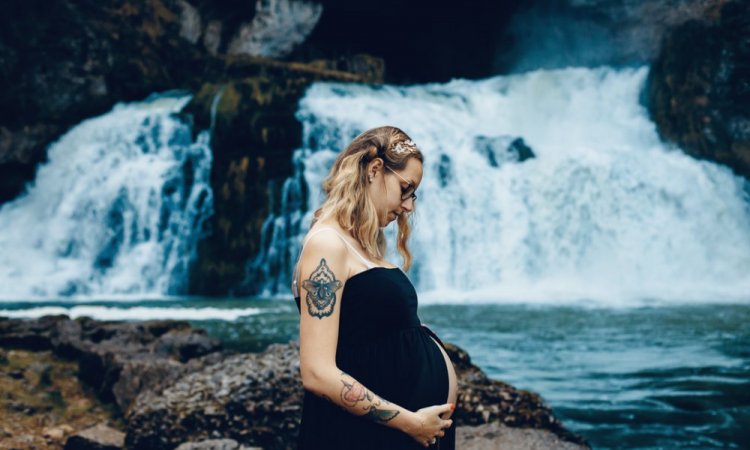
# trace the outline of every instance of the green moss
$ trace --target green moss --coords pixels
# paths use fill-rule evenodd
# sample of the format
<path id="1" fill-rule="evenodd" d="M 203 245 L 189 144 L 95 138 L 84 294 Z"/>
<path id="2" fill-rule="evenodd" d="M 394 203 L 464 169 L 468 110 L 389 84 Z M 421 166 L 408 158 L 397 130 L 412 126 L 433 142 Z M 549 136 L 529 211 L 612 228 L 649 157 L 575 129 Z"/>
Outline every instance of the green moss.
<path id="1" fill-rule="evenodd" d="M 98 423 L 105 423 L 116 429 L 125 430 L 125 424 L 113 405 L 102 404 L 77 378 L 78 363 L 59 359 L 50 352 L 36 352 L 0 349 L 0 434 L 1 448 L 20 448 L 61 449 L 67 436 L 79 430 Z M 47 431 L 53 428 L 64 430 L 62 439 L 56 439 Z"/>

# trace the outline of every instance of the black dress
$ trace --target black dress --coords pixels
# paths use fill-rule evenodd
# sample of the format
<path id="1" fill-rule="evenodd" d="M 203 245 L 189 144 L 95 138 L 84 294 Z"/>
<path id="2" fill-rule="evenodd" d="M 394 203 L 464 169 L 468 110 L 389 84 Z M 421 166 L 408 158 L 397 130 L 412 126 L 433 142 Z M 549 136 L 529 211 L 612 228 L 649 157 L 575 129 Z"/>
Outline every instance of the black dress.
<path id="1" fill-rule="evenodd" d="M 338 368 L 350 375 L 376 395 L 412 411 L 428 406 L 447 403 L 449 385 L 448 370 L 442 353 L 430 336 L 440 342 L 428 328 L 422 326 L 417 314 L 417 294 L 407 276 L 398 268 L 374 267 L 354 275 L 347 280 L 340 300 L 340 321 L 336 360 Z M 352 414 L 310 392 L 305 391 L 298 449 L 307 450 L 416 450 L 425 448 L 406 433 Z M 450 450 L 455 449 L 455 421 L 452 425 L 431 449 Z M 300 298 L 296 296 L 297 307 L 300 308 Z"/>

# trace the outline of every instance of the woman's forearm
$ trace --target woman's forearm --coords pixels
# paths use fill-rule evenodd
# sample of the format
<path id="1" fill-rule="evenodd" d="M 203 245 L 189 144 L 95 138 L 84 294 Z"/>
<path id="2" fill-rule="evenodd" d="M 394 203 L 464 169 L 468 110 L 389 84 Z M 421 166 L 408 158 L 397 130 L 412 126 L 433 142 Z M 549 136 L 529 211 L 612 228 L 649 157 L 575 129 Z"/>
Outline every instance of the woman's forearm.
<path id="1" fill-rule="evenodd" d="M 324 369 L 314 377 L 314 382 L 305 384 L 305 388 L 317 395 L 330 401 L 350 413 L 371 421 L 401 430 L 407 433 L 416 425 L 417 418 L 414 413 L 394 403 L 388 401 L 372 392 L 351 376 L 337 368 Z"/>

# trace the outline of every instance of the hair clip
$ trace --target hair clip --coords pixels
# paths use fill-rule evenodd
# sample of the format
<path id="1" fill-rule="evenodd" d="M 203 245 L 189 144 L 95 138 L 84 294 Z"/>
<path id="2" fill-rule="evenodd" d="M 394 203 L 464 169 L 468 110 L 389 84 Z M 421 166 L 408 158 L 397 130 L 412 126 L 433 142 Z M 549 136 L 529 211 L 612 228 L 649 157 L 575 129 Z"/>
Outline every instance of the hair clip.
<path id="1" fill-rule="evenodd" d="M 397 154 L 401 155 L 402 154 L 409 153 L 417 150 L 417 146 L 411 139 L 399 142 L 393 147 L 392 151 Z"/>

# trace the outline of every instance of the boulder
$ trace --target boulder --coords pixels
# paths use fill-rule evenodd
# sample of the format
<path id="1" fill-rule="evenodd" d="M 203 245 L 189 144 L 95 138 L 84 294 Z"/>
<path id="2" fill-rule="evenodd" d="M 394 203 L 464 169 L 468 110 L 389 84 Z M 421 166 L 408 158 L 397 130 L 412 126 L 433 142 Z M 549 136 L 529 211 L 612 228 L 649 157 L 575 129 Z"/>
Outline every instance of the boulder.
<path id="1" fill-rule="evenodd" d="M 175 450 L 263 450 L 259 447 L 247 447 L 242 445 L 231 439 L 210 439 L 198 442 L 187 442 L 178 446 Z"/>
<path id="2" fill-rule="evenodd" d="M 255 445 L 265 449 L 288 448 L 296 435 L 301 410 L 302 396 L 302 387 L 299 379 L 298 346 L 294 344 L 289 345 L 273 344 L 263 353 L 234 355 L 216 364 L 186 375 L 158 394 L 148 392 L 138 397 L 127 414 L 128 429 L 126 444 L 133 448 L 171 449 L 185 441 L 198 441 L 218 436 L 235 440 L 244 445 Z"/>
<path id="3" fill-rule="evenodd" d="M 545 430 L 525 428 L 513 428 L 497 423 L 490 423 L 477 426 L 462 426 L 456 428 L 456 448 L 464 450 L 510 449 L 515 450 L 582 450 L 588 447 L 560 439 L 557 435 Z"/>
<path id="4" fill-rule="evenodd" d="M 124 433 L 115 429 L 109 427 L 104 424 L 98 424 L 94 426 L 83 430 L 69 437 L 65 443 L 64 450 L 119 450 L 124 448 Z"/>

